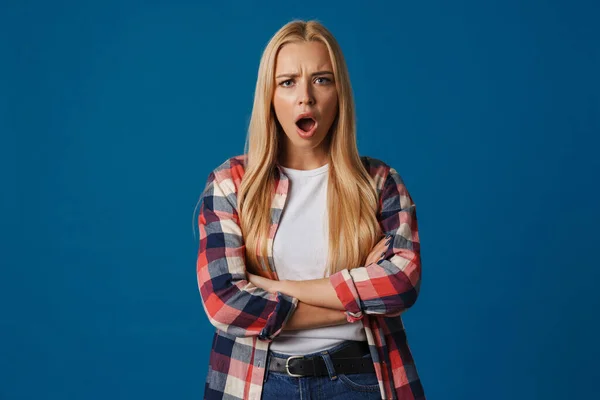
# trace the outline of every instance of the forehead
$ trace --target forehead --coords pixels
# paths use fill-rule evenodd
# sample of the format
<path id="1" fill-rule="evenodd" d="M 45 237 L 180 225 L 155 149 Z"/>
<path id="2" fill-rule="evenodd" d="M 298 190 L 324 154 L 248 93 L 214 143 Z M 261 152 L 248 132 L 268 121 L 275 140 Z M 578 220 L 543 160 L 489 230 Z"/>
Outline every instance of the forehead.
<path id="1" fill-rule="evenodd" d="M 308 42 L 293 42 L 285 44 L 280 50 L 277 56 L 276 63 L 276 73 L 288 73 L 297 72 L 302 69 L 321 70 L 327 69 L 332 70 L 332 66 L 327 47 L 322 42 L 316 41 Z"/>

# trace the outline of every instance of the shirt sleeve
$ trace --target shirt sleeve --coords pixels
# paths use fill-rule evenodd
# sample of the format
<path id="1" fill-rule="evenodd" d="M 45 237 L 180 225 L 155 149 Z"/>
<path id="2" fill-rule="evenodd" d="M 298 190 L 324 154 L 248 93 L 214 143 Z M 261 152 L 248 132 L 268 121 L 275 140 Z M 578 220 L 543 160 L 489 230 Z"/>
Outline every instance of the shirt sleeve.
<path id="1" fill-rule="evenodd" d="M 354 322 L 362 318 L 364 314 L 374 314 L 386 316 L 396 316 L 405 311 L 415 303 L 420 289 L 421 277 L 420 245 L 415 205 L 400 176 L 395 169 L 389 168 L 381 193 L 381 204 L 378 220 L 385 234 L 391 234 L 392 240 L 384 259 L 371 264 L 350 269 L 345 269 L 330 275 L 329 279 L 345 309 L 348 322 Z"/>
<path id="2" fill-rule="evenodd" d="M 297 307 L 298 299 L 279 292 L 273 294 L 256 286 L 247 280 L 245 260 L 245 248 L 236 207 L 236 196 L 232 180 L 220 178 L 218 181 L 214 170 L 209 176 L 203 194 L 198 218 L 199 230 L 199 246 L 196 269 L 199 289 L 204 309 L 212 325 L 221 330 L 236 336 L 255 336 L 262 341 L 272 341 L 280 332 Z"/>

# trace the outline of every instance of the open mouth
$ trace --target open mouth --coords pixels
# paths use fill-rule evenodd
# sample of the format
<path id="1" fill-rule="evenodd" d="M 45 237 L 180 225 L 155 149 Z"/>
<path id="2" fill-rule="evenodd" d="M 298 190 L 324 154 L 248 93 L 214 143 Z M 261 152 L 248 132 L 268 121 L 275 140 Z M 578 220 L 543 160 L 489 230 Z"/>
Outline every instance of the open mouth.
<path id="1" fill-rule="evenodd" d="M 297 127 L 304 132 L 308 133 L 312 130 L 316 123 L 314 119 L 313 119 L 309 117 L 305 118 L 302 118 L 297 121 L 296 122 Z"/>

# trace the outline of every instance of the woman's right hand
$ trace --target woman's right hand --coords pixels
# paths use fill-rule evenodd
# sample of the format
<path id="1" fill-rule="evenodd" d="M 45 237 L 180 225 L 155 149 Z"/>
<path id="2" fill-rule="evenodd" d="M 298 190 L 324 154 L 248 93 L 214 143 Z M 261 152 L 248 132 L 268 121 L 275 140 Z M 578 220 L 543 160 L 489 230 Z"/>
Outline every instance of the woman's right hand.
<path id="1" fill-rule="evenodd" d="M 389 246 L 391 239 L 391 235 L 387 235 L 381 239 L 373 248 L 366 259 L 365 266 L 379 261 L 384 258 Z"/>

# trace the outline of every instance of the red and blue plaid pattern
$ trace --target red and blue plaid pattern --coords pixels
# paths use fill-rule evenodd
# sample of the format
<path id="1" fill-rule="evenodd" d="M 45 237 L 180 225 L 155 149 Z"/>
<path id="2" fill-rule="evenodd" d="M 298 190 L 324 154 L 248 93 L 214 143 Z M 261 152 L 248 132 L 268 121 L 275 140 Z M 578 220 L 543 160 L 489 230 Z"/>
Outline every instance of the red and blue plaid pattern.
<path id="1" fill-rule="evenodd" d="M 210 173 L 203 194 L 198 218 L 200 237 L 197 265 L 197 276 L 203 307 L 211 323 L 215 328 L 205 384 L 205 399 L 260 399 L 269 344 L 279 333 L 296 308 L 298 300 L 283 293 L 272 294 L 254 285 L 247 280 L 245 264 L 245 247 L 237 211 L 237 192 L 244 174 L 245 154 L 227 160 Z M 414 304 L 418 296 L 421 277 L 420 246 L 415 206 L 398 172 L 381 161 L 364 155 L 361 160 L 376 183 L 380 204 L 377 217 L 383 232 L 392 235 L 392 242 L 384 259 L 378 262 L 333 273 L 329 278 L 346 310 L 347 317 L 350 322 L 363 324 L 380 386 L 381 397 L 385 399 L 424 400 L 425 396 L 407 340 L 401 314 Z M 278 165 L 271 209 L 271 223 L 267 245 L 269 263 L 273 265 L 273 241 L 288 193 L 289 181 Z M 273 279 L 277 279 L 277 271 L 267 271 Z"/>

